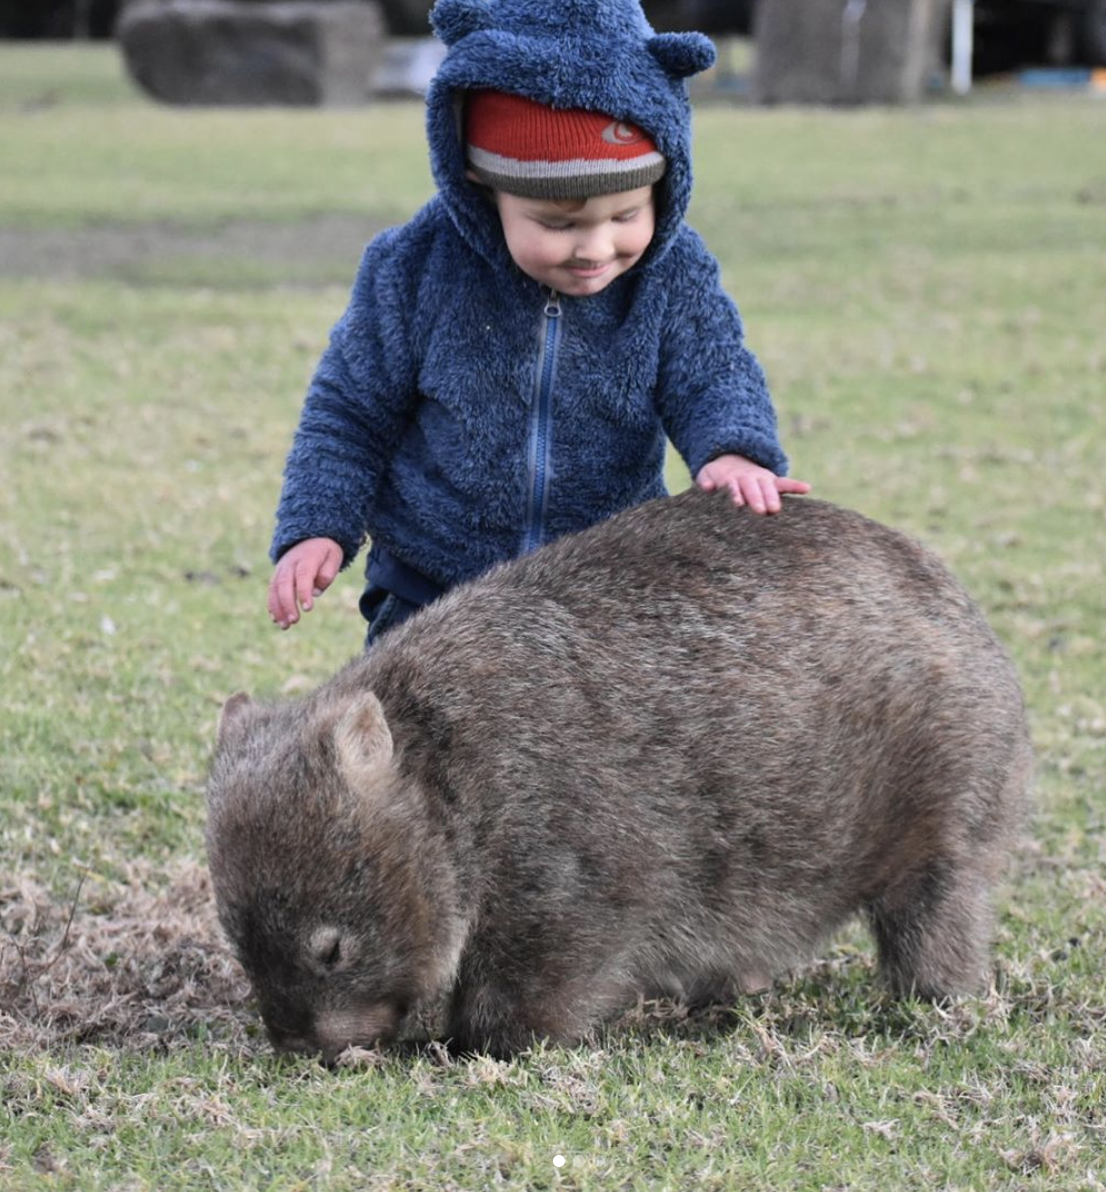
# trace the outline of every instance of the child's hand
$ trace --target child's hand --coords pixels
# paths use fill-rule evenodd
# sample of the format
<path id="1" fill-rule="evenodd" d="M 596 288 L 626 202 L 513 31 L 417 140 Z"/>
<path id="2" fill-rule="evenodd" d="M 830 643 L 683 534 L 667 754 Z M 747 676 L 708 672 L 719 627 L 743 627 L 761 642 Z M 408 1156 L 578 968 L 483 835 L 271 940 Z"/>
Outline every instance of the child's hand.
<path id="1" fill-rule="evenodd" d="M 305 612 L 312 610 L 314 600 L 330 586 L 341 567 L 344 552 L 337 543 L 327 538 L 312 538 L 299 543 L 286 552 L 280 559 L 269 586 L 268 597 L 268 610 L 274 622 L 284 630 L 298 622 L 301 608 Z"/>
<path id="2" fill-rule="evenodd" d="M 734 504 L 738 506 L 747 505 L 757 513 L 777 513 L 781 507 L 780 493 L 807 494 L 811 488 L 809 483 L 780 476 L 742 456 L 729 454 L 717 457 L 702 468 L 696 477 L 696 483 L 703 491 L 727 490 L 731 493 Z"/>

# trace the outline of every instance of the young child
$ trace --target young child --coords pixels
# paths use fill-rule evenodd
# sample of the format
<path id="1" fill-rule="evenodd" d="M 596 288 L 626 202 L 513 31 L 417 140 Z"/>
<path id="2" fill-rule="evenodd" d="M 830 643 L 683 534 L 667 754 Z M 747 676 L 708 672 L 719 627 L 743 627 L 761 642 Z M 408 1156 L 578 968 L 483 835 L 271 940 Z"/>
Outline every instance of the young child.
<path id="1" fill-rule="evenodd" d="M 810 486 L 784 477 L 786 465 L 763 372 L 745 345 L 738 310 L 720 287 L 718 263 L 684 221 L 691 188 L 690 115 L 685 79 L 713 62 L 714 48 L 702 34 L 654 34 L 635 0 L 439 0 L 430 16 L 449 50 L 427 96 L 427 130 L 438 194 L 407 224 L 379 235 L 366 249 L 351 299 L 312 381 L 287 465 L 273 545 L 268 611 L 281 628 L 292 626 L 371 536 L 362 611 L 369 623 L 368 642 L 442 592 L 505 559 L 663 493 L 666 438 L 675 445 L 702 489 L 725 488 L 758 513 L 776 512 L 782 493 L 805 493 Z"/>

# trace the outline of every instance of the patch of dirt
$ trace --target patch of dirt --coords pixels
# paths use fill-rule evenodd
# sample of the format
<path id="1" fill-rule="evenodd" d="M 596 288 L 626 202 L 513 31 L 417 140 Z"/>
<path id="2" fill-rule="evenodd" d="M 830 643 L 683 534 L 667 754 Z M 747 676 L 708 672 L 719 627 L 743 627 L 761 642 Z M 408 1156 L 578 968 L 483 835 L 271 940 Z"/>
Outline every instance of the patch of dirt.
<path id="1" fill-rule="evenodd" d="M 240 259 L 289 268 L 289 283 L 303 284 L 305 277 L 325 282 L 337 275 L 352 280 L 363 247 L 383 226 L 378 220 L 356 215 L 328 214 L 290 223 L 236 220 L 201 228 L 169 223 L 141 224 L 108 224 L 69 229 L 18 229 L 0 227 L 0 276 L 57 279 L 85 278 L 102 276 L 132 278 L 157 271 L 159 264 L 167 260 L 221 263 Z"/>
<path id="2" fill-rule="evenodd" d="M 202 1034 L 237 1050 L 255 1047 L 257 1019 L 244 975 L 221 938 L 207 870 L 193 861 L 175 866 L 166 882 L 149 866 L 137 866 L 127 884 L 85 903 L 79 890 L 70 902 L 59 902 L 31 878 L 9 880 L 0 890 L 0 1049 L 47 1050 L 68 1044 L 92 1042 L 134 1050 L 180 1046 Z"/>

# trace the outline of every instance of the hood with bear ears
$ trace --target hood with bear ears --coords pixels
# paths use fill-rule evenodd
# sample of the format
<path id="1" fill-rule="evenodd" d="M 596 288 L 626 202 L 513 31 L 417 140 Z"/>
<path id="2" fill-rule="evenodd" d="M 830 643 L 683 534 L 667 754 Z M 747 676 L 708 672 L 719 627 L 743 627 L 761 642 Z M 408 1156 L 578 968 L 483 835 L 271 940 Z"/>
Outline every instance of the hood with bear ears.
<path id="1" fill-rule="evenodd" d="M 429 15 L 435 31 L 448 50 L 427 94 L 427 129 L 432 167 L 441 197 L 459 231 L 470 246 L 492 261 L 502 261 L 505 251 L 497 214 L 477 187 L 466 181 L 461 112 L 465 91 L 487 88 L 515 93 L 553 107 L 588 109 L 640 126 L 650 134 L 667 161 L 666 175 L 657 186 L 657 223 L 655 236 L 640 268 L 649 268 L 670 246 L 686 213 L 691 191 L 690 110 L 685 79 L 713 64 L 716 50 L 702 33 L 654 33 L 637 0 L 438 0 Z"/>

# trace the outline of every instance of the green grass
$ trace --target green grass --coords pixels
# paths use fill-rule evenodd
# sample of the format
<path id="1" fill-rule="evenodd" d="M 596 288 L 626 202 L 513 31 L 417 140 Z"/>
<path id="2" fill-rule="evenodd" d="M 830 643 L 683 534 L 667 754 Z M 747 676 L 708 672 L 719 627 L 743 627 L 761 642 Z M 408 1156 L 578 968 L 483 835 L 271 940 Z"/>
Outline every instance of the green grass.
<path id="1" fill-rule="evenodd" d="M 206 225 L 244 216 L 289 222 L 318 211 L 360 212 L 371 209 L 396 222 L 409 216 L 412 202 L 429 196 L 432 184 L 425 154 L 421 108 L 411 103 L 326 114 L 312 109 L 173 109 L 146 104 L 131 88 L 112 49 L 19 47 L 4 48 L 4 72 L 0 84 L 0 126 L 3 130 L 5 184 L 0 192 L 0 226 L 35 228 L 164 221 Z"/>
<path id="2" fill-rule="evenodd" d="M 131 92 L 109 47 L 16 47 L 0 46 L 0 892 L 0 1039 L 24 1039 L 0 1054 L 0 1189 L 382 1188 L 1101 1189 L 1106 1161 L 1106 1020 L 1101 975 L 1106 949 L 1106 679 L 1101 636 L 1106 603 L 1106 166 L 1102 102 L 1078 97 L 855 112 L 703 108 L 698 112 L 695 222 L 717 253 L 773 385 L 793 466 L 819 493 L 922 536 L 954 567 L 983 605 L 1023 675 L 1039 752 L 1039 816 L 1000 903 L 996 983 L 988 997 L 948 1009 L 892 1004 L 877 990 L 868 940 L 847 932 L 815 967 L 769 993 L 688 1021 L 659 1006 L 575 1052 L 542 1048 L 509 1064 L 395 1056 L 332 1073 L 271 1058 L 245 1010 L 203 1003 L 209 921 L 172 928 L 181 871 L 202 861 L 203 779 L 219 705 L 233 690 L 294 691 L 321 680 L 360 646 L 356 574 L 345 577 L 297 631 L 280 636 L 265 617 L 266 551 L 282 462 L 310 370 L 343 303 L 358 248 L 309 231 L 403 219 L 430 191 L 417 104 L 334 112 L 163 110 Z M 129 935 L 124 913 L 144 891 L 156 901 L 149 940 Z M 100 236 L 120 230 L 155 251 L 104 258 Z M 86 1041 L 59 1026 L 66 1012 L 117 1026 Z M 132 971 L 134 1011 L 98 991 Z"/>

